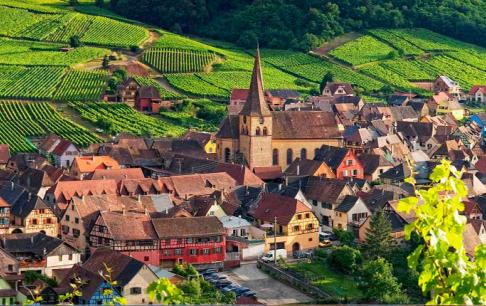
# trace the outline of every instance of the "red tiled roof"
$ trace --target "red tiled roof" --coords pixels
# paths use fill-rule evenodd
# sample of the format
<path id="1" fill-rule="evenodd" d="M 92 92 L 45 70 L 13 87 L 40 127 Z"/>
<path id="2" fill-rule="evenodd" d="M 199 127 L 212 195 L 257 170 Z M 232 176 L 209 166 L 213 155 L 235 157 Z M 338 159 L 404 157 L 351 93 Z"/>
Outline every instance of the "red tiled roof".
<path id="1" fill-rule="evenodd" d="M 229 175 L 236 181 L 237 185 L 256 186 L 262 185 L 264 182 L 247 167 L 241 165 L 225 163 L 221 163 L 217 165 L 214 171 L 219 172 L 224 172 Z"/>
<path id="2" fill-rule="evenodd" d="M 474 85 L 471 89 L 468 94 L 470 95 L 474 95 L 478 90 L 482 92 L 482 93 L 486 95 L 486 85 Z"/>
<path id="3" fill-rule="evenodd" d="M 0 207 L 10 207 L 10 206 L 1 196 L 0 199 Z"/>
<path id="4" fill-rule="evenodd" d="M 93 180 L 110 179 L 114 179 L 118 183 L 124 179 L 143 179 L 145 178 L 141 168 L 124 168 L 120 169 L 98 169 L 93 172 L 89 179 Z"/>
<path id="5" fill-rule="evenodd" d="M 73 196 L 81 197 L 85 195 L 117 194 L 117 187 L 116 180 L 96 180 L 74 181 L 59 181 L 46 192 L 49 194 L 53 194 L 56 202 L 65 203 L 69 201 Z"/>
<path id="6" fill-rule="evenodd" d="M 264 221 L 270 222 L 274 222 L 274 218 L 277 217 L 277 223 L 281 225 L 287 225 L 291 220 L 296 213 L 307 212 L 311 212 L 312 210 L 299 200 L 293 198 L 271 193 L 265 193 L 262 197 L 258 203 L 256 208 L 253 214 L 255 218 Z"/>
<path id="7" fill-rule="evenodd" d="M 10 153 L 9 146 L 6 144 L 0 144 L 0 164 L 7 164 L 9 159 L 10 159 Z"/>
<path id="8" fill-rule="evenodd" d="M 249 89 L 232 89 L 231 94 L 231 100 L 242 100 L 246 101 L 247 98 L 249 93 Z"/>
<path id="9" fill-rule="evenodd" d="M 486 173 L 486 156 L 481 156 L 474 166 L 480 173 Z"/>
<path id="10" fill-rule="evenodd" d="M 73 166 L 76 165 L 80 172 L 84 173 L 91 172 L 95 171 L 100 165 L 104 165 L 106 169 L 107 168 L 116 169 L 120 169 L 120 166 L 116 160 L 109 156 L 83 156 L 79 157 L 75 157 L 73 162 Z"/>
<path id="11" fill-rule="evenodd" d="M 211 216 L 206 217 L 178 218 L 161 218 L 153 219 L 152 222 L 159 239 L 175 237 L 191 237 L 217 235 L 225 234 L 225 230 L 221 222 L 217 217 Z"/>
<path id="12" fill-rule="evenodd" d="M 125 214 L 112 212 L 100 212 L 100 218 L 102 218 L 109 231 L 115 240 L 123 241 L 128 240 L 148 240 L 157 239 L 157 235 L 152 225 L 150 216 L 140 213 L 136 213 L 126 212 Z M 129 228 L 126 228 L 128 224 Z"/>
<path id="13" fill-rule="evenodd" d="M 64 154 L 65 152 L 72 144 L 70 141 L 63 139 L 61 139 L 59 143 L 57 145 L 52 152 L 55 155 L 60 156 Z"/>
<path id="14" fill-rule="evenodd" d="M 279 178 L 283 176 L 282 170 L 280 166 L 270 166 L 268 167 L 255 167 L 253 170 L 256 176 L 260 178 L 262 180 L 271 180 Z"/>

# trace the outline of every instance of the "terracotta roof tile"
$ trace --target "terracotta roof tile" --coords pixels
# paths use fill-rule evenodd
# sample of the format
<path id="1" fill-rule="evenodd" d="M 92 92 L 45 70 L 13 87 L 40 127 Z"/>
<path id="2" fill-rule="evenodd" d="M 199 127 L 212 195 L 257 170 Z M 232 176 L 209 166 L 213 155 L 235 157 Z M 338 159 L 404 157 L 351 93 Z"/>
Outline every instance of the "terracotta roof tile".
<path id="1" fill-rule="evenodd" d="M 330 112 L 314 111 L 295 111 L 293 112 L 272 112 L 273 123 L 272 136 L 275 139 L 311 139 L 334 138 L 340 138 L 341 136 L 337 126 L 334 114 Z M 306 126 L 305 130 L 302 126 Z"/>
<path id="2" fill-rule="evenodd" d="M 272 193 L 265 193 L 258 202 L 255 210 L 252 215 L 257 219 L 264 221 L 273 223 L 276 216 L 277 218 L 277 223 L 281 225 L 287 225 L 291 220 L 296 213 L 307 212 L 312 212 L 312 210 L 299 200 L 289 197 L 287 197 Z"/>
<path id="3" fill-rule="evenodd" d="M 232 177 L 236 181 L 237 185 L 256 186 L 262 185 L 264 182 L 247 167 L 242 165 L 233 164 L 225 163 L 220 163 L 214 168 L 214 172 L 222 172 L 226 173 Z"/>
<path id="4" fill-rule="evenodd" d="M 121 169 L 97 169 L 90 175 L 86 179 L 96 180 L 107 179 L 114 179 L 118 184 L 121 180 L 128 179 L 143 179 L 145 178 L 141 168 L 123 168 Z"/>
<path id="5" fill-rule="evenodd" d="M 178 218 L 163 218 L 153 219 L 152 222 L 159 239 L 163 239 L 175 237 L 200 237 L 198 236 L 206 237 L 212 235 L 225 235 L 225 230 L 221 222 L 217 217 L 211 216 L 206 217 Z"/>
<path id="6" fill-rule="evenodd" d="M 59 181 L 47 191 L 47 194 L 53 194 L 56 202 L 66 203 L 70 200 L 75 196 L 80 197 L 84 195 L 117 194 L 117 187 L 116 180 L 96 180 L 74 181 Z"/>
<path id="7" fill-rule="evenodd" d="M 73 166 L 76 165 L 80 172 L 85 173 L 93 172 L 97 169 L 101 169 L 99 167 L 115 169 L 120 169 L 120 166 L 116 160 L 109 156 L 80 156 L 75 158 L 73 162 Z"/>
<path id="8" fill-rule="evenodd" d="M 125 212 L 125 214 L 113 212 L 100 212 L 100 217 L 103 220 L 114 240 L 122 241 L 131 240 L 150 240 L 157 239 L 157 235 L 153 228 L 150 216 L 140 213 Z M 127 226 L 129 223 L 129 230 L 127 230 Z"/>
<path id="9" fill-rule="evenodd" d="M 7 164 L 9 159 L 10 159 L 10 153 L 9 146 L 6 144 L 0 144 L 0 164 Z"/>

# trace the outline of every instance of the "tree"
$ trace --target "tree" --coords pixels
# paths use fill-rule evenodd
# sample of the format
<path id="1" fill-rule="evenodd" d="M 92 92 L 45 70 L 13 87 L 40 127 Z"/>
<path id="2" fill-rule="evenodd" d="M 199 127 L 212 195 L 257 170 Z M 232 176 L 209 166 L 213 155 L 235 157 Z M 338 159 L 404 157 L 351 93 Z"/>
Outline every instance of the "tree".
<path id="1" fill-rule="evenodd" d="M 322 94 L 327 83 L 329 82 L 333 82 L 334 78 L 333 74 L 329 70 L 324 76 L 320 84 L 320 93 Z"/>
<path id="2" fill-rule="evenodd" d="M 80 46 L 81 46 L 81 44 L 80 37 L 76 35 L 70 37 L 70 46 L 74 48 L 76 48 Z"/>
<path id="3" fill-rule="evenodd" d="M 334 247 L 329 257 L 329 262 L 343 272 L 349 274 L 357 270 L 362 261 L 362 257 L 360 251 L 354 248 L 344 245 L 346 246 Z"/>
<path id="4" fill-rule="evenodd" d="M 114 77 L 118 78 L 121 82 L 127 80 L 128 76 L 128 74 L 127 70 L 120 68 L 113 72 L 113 77 Z"/>
<path id="5" fill-rule="evenodd" d="M 392 267 L 384 258 L 379 257 L 376 259 L 368 262 L 364 264 L 361 273 L 362 280 L 359 286 L 365 296 L 369 301 L 388 304 L 408 303 L 408 299 L 401 289 L 401 287 L 397 280 L 392 273 Z"/>
<path id="6" fill-rule="evenodd" d="M 95 0 L 95 5 L 98 7 L 104 7 L 104 0 Z"/>
<path id="7" fill-rule="evenodd" d="M 392 229 L 390 222 L 386 219 L 383 211 L 379 210 L 372 215 L 369 226 L 367 230 L 365 242 L 363 246 L 363 250 L 366 256 L 372 259 L 380 257 L 388 258 L 390 251 L 394 248 L 394 244 L 393 239 L 391 235 Z"/>
<path id="8" fill-rule="evenodd" d="M 395 50 L 393 50 L 389 52 L 387 56 L 388 59 L 395 59 L 399 57 L 399 53 Z"/>
<path id="9" fill-rule="evenodd" d="M 103 58 L 102 62 L 102 66 L 105 70 L 106 69 L 109 67 L 109 59 L 107 55 L 106 54 Z"/>
<path id="10" fill-rule="evenodd" d="M 417 233 L 423 241 L 408 257 L 408 266 L 420 273 L 418 283 L 424 293 L 430 296 L 429 304 L 471 304 L 486 305 L 486 245 L 480 244 L 475 250 L 474 254 L 475 260 L 471 261 L 466 253 L 463 241 L 463 233 L 467 218 L 459 213 L 465 209 L 462 199 L 468 197 L 467 187 L 461 179 L 463 171 L 458 171 L 449 161 L 444 160 L 434 168 L 430 177 L 433 183 L 429 189 L 417 190 L 415 196 L 404 198 L 399 202 L 398 209 L 407 213 L 414 212 L 416 217 L 414 221 L 405 227 L 406 238 L 410 239 L 413 232 Z M 405 181 L 415 186 L 415 180 L 412 176 Z M 409 169 L 414 169 L 413 162 Z"/>
<path id="11" fill-rule="evenodd" d="M 182 291 L 173 284 L 166 278 L 161 278 L 151 283 L 147 288 L 147 291 L 151 300 L 168 305 L 171 304 L 179 304 L 183 303 L 183 298 Z"/>

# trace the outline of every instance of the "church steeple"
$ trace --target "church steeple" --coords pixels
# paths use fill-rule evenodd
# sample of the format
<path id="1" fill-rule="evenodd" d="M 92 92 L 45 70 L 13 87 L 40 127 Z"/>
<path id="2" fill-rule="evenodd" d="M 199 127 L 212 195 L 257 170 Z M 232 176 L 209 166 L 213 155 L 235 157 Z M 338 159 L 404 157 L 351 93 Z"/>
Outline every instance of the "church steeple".
<path id="1" fill-rule="evenodd" d="M 248 97 L 239 115 L 250 116 L 258 116 L 262 117 L 267 116 L 271 116 L 270 110 L 266 102 L 264 97 L 263 84 L 263 80 L 261 71 L 260 60 L 260 54 L 259 47 L 257 47 L 254 65 L 252 75 L 249 91 Z"/>

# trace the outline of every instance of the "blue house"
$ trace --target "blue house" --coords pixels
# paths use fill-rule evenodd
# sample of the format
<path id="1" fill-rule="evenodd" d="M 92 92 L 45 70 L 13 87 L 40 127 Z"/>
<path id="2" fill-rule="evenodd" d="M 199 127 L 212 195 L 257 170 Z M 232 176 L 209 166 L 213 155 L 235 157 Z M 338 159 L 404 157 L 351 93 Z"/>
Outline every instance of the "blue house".
<path id="1" fill-rule="evenodd" d="M 481 134 L 483 140 L 484 142 L 484 138 L 486 135 L 486 113 L 475 113 L 477 114 L 473 114 L 470 118 L 470 121 L 472 121 L 476 123 L 480 126 L 482 131 Z"/>
<path id="2" fill-rule="evenodd" d="M 75 298 L 73 302 L 75 304 L 99 305 L 100 304 L 106 305 L 107 304 L 113 303 L 114 298 L 120 296 L 118 288 L 114 288 L 101 277 L 99 273 L 94 273 L 78 265 L 72 266 L 72 268 L 64 278 L 56 290 L 60 294 L 64 294 L 72 291 L 71 283 L 79 283 L 75 280 L 80 280 L 82 284 L 79 289 L 81 296 Z M 112 294 L 104 294 L 106 289 L 110 289 Z"/>

